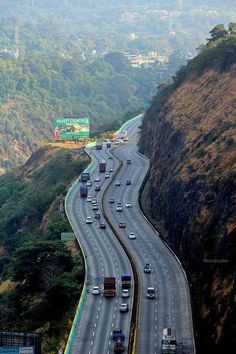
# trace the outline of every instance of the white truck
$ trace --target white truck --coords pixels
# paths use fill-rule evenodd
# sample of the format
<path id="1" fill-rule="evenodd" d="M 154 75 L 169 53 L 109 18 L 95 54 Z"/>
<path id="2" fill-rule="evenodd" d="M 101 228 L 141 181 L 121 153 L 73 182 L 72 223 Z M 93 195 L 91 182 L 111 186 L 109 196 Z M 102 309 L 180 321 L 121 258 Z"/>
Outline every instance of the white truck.
<path id="1" fill-rule="evenodd" d="M 170 328 L 164 328 L 163 331 L 162 344 L 162 348 L 161 353 L 164 354 L 176 354 L 177 352 L 177 345 L 176 336 L 174 330 Z"/>

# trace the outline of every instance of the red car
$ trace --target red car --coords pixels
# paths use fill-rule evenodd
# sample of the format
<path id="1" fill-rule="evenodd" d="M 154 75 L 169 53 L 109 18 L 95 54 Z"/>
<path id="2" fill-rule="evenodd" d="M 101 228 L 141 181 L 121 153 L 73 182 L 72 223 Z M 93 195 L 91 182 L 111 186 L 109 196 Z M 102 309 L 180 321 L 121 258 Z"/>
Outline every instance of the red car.
<path id="1" fill-rule="evenodd" d="M 126 228 L 126 224 L 124 222 L 120 222 L 119 225 L 120 228 Z"/>
<path id="2" fill-rule="evenodd" d="M 104 223 L 100 223 L 100 229 L 106 229 L 106 224 Z"/>

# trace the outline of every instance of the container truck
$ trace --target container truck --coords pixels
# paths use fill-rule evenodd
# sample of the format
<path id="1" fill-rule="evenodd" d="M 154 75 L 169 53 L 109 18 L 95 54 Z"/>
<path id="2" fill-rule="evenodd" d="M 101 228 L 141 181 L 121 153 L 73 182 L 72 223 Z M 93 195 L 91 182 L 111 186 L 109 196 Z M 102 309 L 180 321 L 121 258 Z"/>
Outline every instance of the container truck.
<path id="1" fill-rule="evenodd" d="M 81 185 L 80 188 L 80 194 L 81 198 L 83 198 L 87 197 L 87 186 L 85 185 Z"/>
<path id="2" fill-rule="evenodd" d="M 162 348 L 161 353 L 164 354 L 176 354 L 177 352 L 177 343 L 175 333 L 173 329 L 169 328 L 165 328 L 166 329 L 163 329 L 162 345 L 161 348 Z"/>
<path id="3" fill-rule="evenodd" d="M 116 134 L 114 133 L 109 133 L 108 135 L 108 139 L 111 141 L 115 141 L 116 137 Z"/>
<path id="4" fill-rule="evenodd" d="M 116 295 L 116 278 L 114 277 L 104 277 L 104 296 L 107 297 L 112 297 Z"/>
<path id="5" fill-rule="evenodd" d="M 129 140 L 128 139 L 128 133 L 125 129 L 124 131 L 121 131 L 119 135 L 119 139 L 121 139 L 125 141 Z"/>
<path id="6" fill-rule="evenodd" d="M 104 159 L 103 161 L 99 163 L 99 171 L 101 172 L 105 172 L 106 170 L 106 162 Z"/>
<path id="7" fill-rule="evenodd" d="M 90 173 L 88 172 L 83 172 L 81 175 L 81 182 L 88 182 L 86 181 L 90 180 Z"/>
<path id="8" fill-rule="evenodd" d="M 129 289 L 131 286 L 131 276 L 127 274 L 122 274 L 121 277 L 122 285 L 122 289 Z"/>
<path id="9" fill-rule="evenodd" d="M 96 146 L 96 150 L 102 150 L 103 144 L 99 142 L 99 144 L 97 141 Z"/>
<path id="10" fill-rule="evenodd" d="M 114 353 L 120 353 L 124 352 L 125 348 L 125 335 L 123 334 L 121 329 L 114 329 L 112 333 L 112 337 L 114 345 Z"/>

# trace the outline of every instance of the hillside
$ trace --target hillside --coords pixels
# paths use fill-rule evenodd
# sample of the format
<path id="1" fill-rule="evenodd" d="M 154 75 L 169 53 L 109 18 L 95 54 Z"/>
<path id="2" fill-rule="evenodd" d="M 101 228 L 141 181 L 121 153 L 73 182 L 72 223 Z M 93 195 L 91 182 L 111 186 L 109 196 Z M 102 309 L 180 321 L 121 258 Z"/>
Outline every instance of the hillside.
<path id="1" fill-rule="evenodd" d="M 142 195 L 142 207 L 154 224 L 182 260 L 188 274 L 192 292 L 198 353 L 221 353 L 235 347 L 236 311 L 235 301 L 236 295 L 235 279 L 236 271 L 236 129 L 236 35 L 223 32 L 219 36 L 214 29 L 207 44 L 196 57 L 177 73 L 172 83 L 161 87 L 153 99 L 151 107 L 146 113 L 143 123 L 140 141 L 140 152 L 150 155 L 150 167 L 148 179 Z"/>
<path id="2" fill-rule="evenodd" d="M 25 164 L 14 172 L 10 172 L 0 177 L 0 326 L 2 330 L 38 332 L 42 334 L 42 353 L 51 354 L 64 345 L 68 335 L 76 306 L 78 302 L 84 279 L 84 268 L 82 255 L 75 241 L 65 242 L 60 241 L 61 232 L 72 231 L 64 214 L 63 207 L 64 197 L 69 185 L 82 171 L 89 161 L 82 149 L 68 150 L 50 146 L 45 146 L 36 151 Z"/>

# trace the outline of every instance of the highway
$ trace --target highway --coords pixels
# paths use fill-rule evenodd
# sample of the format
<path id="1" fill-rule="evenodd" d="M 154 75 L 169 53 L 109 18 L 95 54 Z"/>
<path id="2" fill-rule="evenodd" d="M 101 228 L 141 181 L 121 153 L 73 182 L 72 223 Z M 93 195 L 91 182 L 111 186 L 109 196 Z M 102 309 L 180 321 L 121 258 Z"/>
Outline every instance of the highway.
<path id="1" fill-rule="evenodd" d="M 113 352 L 113 343 L 111 337 L 112 330 L 115 328 L 121 328 L 126 337 L 126 348 L 125 353 L 127 353 L 127 344 L 129 333 L 133 300 L 133 287 L 131 290 L 131 297 L 127 299 L 121 299 L 121 285 L 120 276 L 125 273 L 131 275 L 133 280 L 133 275 L 131 267 L 127 257 L 108 225 L 105 229 L 99 229 L 100 221 L 104 221 L 101 208 L 102 202 L 102 195 L 110 179 L 104 179 L 104 173 L 99 173 L 98 168 L 98 164 L 101 160 L 102 156 L 101 151 L 96 151 L 94 147 L 87 150 L 93 157 L 92 167 L 90 171 L 92 186 L 88 188 L 88 194 L 97 198 L 99 209 L 101 216 L 101 220 L 96 220 L 92 208 L 92 204 L 86 201 L 86 197 L 81 199 L 79 189 L 81 182 L 70 192 L 66 207 L 66 212 L 72 226 L 86 258 L 87 267 L 86 290 L 87 293 L 83 307 L 81 317 L 75 331 L 75 335 L 69 351 L 72 354 L 108 354 Z M 117 295 L 113 298 L 107 298 L 102 295 L 92 295 L 91 290 L 93 286 L 99 286 L 103 291 L 103 282 L 104 276 L 115 276 L 117 279 Z M 130 311 L 127 313 L 119 313 L 119 307 L 120 303 L 129 303 Z M 106 156 L 108 168 L 117 168 L 118 162 L 114 159 L 108 159 L 108 153 Z M 100 181 L 101 191 L 95 192 L 94 178 L 100 176 Z M 85 220 L 88 215 L 93 218 L 93 224 L 86 224 Z"/>
<path id="2" fill-rule="evenodd" d="M 194 353 L 194 340 L 190 298 L 188 284 L 182 268 L 177 260 L 163 242 L 155 231 L 144 218 L 140 210 L 138 202 L 138 193 L 143 180 L 149 167 L 149 163 L 148 159 L 142 157 L 137 154 L 137 136 L 127 143 L 113 150 L 113 155 L 123 161 L 123 165 L 115 179 L 121 181 L 121 186 L 116 186 L 115 181 L 110 185 L 105 199 L 104 208 L 109 218 L 116 230 L 121 236 L 124 242 L 131 253 L 135 261 L 140 279 L 141 291 L 140 311 L 137 346 L 137 354 L 159 354 L 161 351 L 162 329 L 169 327 L 175 330 L 178 344 L 177 353 L 187 354 Z M 146 291 L 147 287 L 154 287 L 156 291 L 156 299 L 146 299 Z M 138 121 L 128 128 L 129 136 L 134 136 L 136 130 L 137 134 Z M 145 263 L 150 263 L 152 271 L 150 275 L 143 272 Z M 122 202 L 123 206 L 123 212 L 117 212 L 115 208 L 117 202 Z M 135 233 L 136 239 L 131 240 L 127 237 L 130 231 Z M 120 229 L 118 225 L 121 221 L 126 223 L 126 229 Z M 125 208 L 125 201 L 132 202 L 132 208 Z M 109 197 L 115 197 L 115 204 L 109 204 Z M 126 185 L 126 180 L 131 180 L 132 185 Z M 126 160 L 131 159 L 131 165 L 127 165 Z"/>

